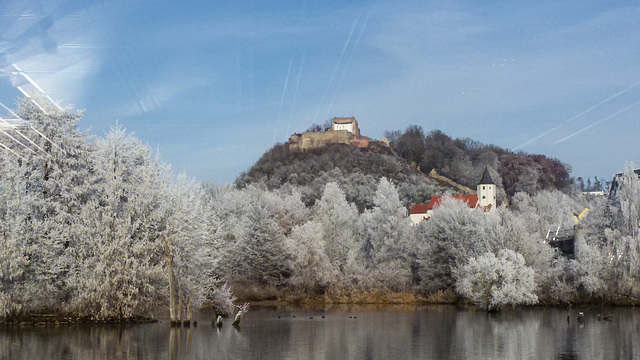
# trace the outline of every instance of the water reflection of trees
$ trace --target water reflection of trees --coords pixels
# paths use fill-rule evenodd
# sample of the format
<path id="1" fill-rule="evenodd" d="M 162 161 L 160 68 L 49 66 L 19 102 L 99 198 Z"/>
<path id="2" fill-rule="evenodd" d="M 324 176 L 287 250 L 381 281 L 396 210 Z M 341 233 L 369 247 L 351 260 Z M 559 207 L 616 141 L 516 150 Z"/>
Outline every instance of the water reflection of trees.
<path id="1" fill-rule="evenodd" d="M 263 311 L 257 309 L 246 318 L 240 328 L 234 328 L 227 321 L 221 330 L 209 322 L 202 322 L 196 327 L 170 327 L 168 323 L 129 325 L 73 326 L 0 330 L 0 359 L 32 359 L 45 358 L 68 359 L 103 359 L 126 358 L 149 359 L 194 359 L 220 357 L 231 359 L 264 358 L 292 359 L 311 358 L 387 359 L 392 358 L 476 359 L 481 358 L 529 358 L 596 359 L 631 358 L 640 352 L 640 340 L 636 335 L 640 330 L 640 312 L 633 308 L 601 309 L 584 309 L 585 317 L 580 323 L 576 320 L 577 310 L 570 310 L 571 318 L 567 323 L 567 309 L 544 309 L 508 310 L 495 314 L 449 306 L 417 307 L 338 306 L 329 308 L 292 308 Z M 608 314 L 614 312 L 613 321 L 597 320 L 596 313 Z"/>

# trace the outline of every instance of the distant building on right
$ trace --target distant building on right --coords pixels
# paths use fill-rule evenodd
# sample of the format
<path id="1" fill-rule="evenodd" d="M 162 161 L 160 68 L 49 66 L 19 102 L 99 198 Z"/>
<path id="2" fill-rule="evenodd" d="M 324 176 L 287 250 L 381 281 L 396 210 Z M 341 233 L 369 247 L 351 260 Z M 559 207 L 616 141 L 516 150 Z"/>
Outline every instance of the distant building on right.
<path id="1" fill-rule="evenodd" d="M 609 192 L 609 198 L 611 199 L 615 198 L 620 187 L 620 179 L 623 175 L 625 173 L 618 173 L 614 175 L 610 185 Z M 640 176 L 640 169 L 638 169 L 634 170 L 634 172 L 639 178 Z"/>

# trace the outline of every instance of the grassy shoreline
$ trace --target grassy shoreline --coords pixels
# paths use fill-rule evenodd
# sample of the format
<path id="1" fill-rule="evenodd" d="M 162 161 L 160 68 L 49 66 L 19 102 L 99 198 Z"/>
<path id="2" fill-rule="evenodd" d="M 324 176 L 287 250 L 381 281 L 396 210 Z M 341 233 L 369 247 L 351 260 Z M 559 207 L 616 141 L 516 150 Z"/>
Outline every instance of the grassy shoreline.
<path id="1" fill-rule="evenodd" d="M 71 325 L 98 324 L 127 324 L 148 323 L 157 322 L 157 320 L 153 318 L 140 316 L 135 316 L 123 319 L 104 319 L 100 320 L 89 317 L 66 314 L 47 313 L 45 314 L 34 314 L 14 316 L 4 318 L 0 318 L 0 327 L 31 326 Z"/>
<path id="2" fill-rule="evenodd" d="M 246 293 L 237 302 L 248 302 L 253 306 L 275 307 L 290 306 L 308 306 L 375 305 L 385 306 L 390 305 L 408 305 L 413 306 L 436 305 L 448 305 L 473 306 L 463 301 L 453 290 L 449 289 L 425 296 L 410 291 L 402 292 L 372 291 L 364 292 L 331 292 L 323 294 L 311 295 L 299 292 L 294 292 L 276 295 L 272 292 L 267 295 L 256 293 Z M 159 322 L 156 318 L 152 317 L 135 316 L 123 319 L 94 319 L 90 317 L 70 314 L 42 313 L 38 314 L 29 314 L 0 318 L 0 327 L 42 326 L 63 325 L 106 324 L 133 324 Z M 582 298 L 566 303 L 539 303 L 530 307 L 536 308 L 557 307 L 561 308 L 584 307 L 631 307 L 640 306 L 639 302 L 629 298 L 605 299 Z"/>
<path id="3" fill-rule="evenodd" d="M 289 293 L 278 296 L 262 297 L 257 294 L 242 297 L 238 302 L 249 302 L 254 306 L 306 305 L 366 305 L 370 304 L 391 305 L 471 305 L 463 299 L 451 289 L 446 289 L 427 295 L 422 295 L 413 291 L 399 292 L 373 291 L 365 292 L 334 292 L 316 295 L 312 295 L 301 293 Z M 621 297 L 605 299 L 586 297 L 576 297 L 570 301 L 554 303 L 541 302 L 531 306 L 536 307 L 570 307 L 579 306 L 596 307 L 600 306 L 629 307 L 640 306 L 640 300 L 628 297 Z"/>

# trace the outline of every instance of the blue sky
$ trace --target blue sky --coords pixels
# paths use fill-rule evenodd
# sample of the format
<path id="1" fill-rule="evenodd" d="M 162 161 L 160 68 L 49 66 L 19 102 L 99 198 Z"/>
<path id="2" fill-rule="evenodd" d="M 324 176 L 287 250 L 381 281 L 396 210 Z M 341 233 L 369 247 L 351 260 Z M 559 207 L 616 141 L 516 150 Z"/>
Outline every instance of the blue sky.
<path id="1" fill-rule="evenodd" d="M 23 76 L 14 76 L 15 64 L 58 103 L 85 110 L 80 128 L 101 136 L 117 121 L 158 152 L 175 169 L 201 180 L 230 183 L 275 143 L 286 141 L 291 133 L 300 132 L 333 116 L 355 116 L 364 135 L 380 139 L 385 130 L 402 130 L 413 123 L 427 130 L 439 129 L 453 137 L 466 137 L 510 149 L 545 154 L 571 165 L 573 176 L 610 177 L 629 161 L 640 164 L 640 4 L 630 1 L 390 1 L 126 1 L 54 0 L 28 1 L 8 0 L 0 4 L 0 102 L 12 108 L 21 94 L 17 88 L 34 87 Z"/>

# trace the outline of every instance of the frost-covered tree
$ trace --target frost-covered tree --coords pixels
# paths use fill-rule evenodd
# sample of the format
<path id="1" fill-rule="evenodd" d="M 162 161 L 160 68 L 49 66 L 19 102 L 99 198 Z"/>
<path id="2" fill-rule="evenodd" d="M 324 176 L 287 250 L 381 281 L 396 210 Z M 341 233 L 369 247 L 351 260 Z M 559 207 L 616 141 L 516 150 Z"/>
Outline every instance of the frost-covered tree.
<path id="1" fill-rule="evenodd" d="M 545 190 L 539 192 L 532 196 L 522 192 L 516 193 L 513 198 L 511 209 L 520 217 L 524 218 L 526 224 L 528 224 L 531 230 L 545 232 L 550 229 L 555 230 L 559 227 L 563 229 L 573 228 L 575 222 L 574 218 L 574 214 L 579 213 L 586 207 L 586 203 L 557 190 Z"/>
<path id="2" fill-rule="evenodd" d="M 300 192 L 296 188 L 289 186 L 285 186 L 275 190 L 270 191 L 253 186 L 248 186 L 246 190 L 263 200 L 268 211 L 273 214 L 284 234 L 288 235 L 294 227 L 302 224 L 309 218 L 309 208 L 305 206 L 304 202 L 302 201 Z"/>
<path id="3" fill-rule="evenodd" d="M 605 280 L 608 270 L 606 258 L 603 257 L 597 246 L 588 244 L 586 240 L 582 237 L 578 237 L 575 242 L 575 252 L 576 260 L 572 262 L 572 271 L 576 273 L 576 285 L 587 294 L 591 296 L 600 297 L 604 295 L 604 290 L 607 288 Z"/>
<path id="4" fill-rule="evenodd" d="M 185 174 L 181 174 L 174 180 L 169 182 L 165 188 L 161 189 L 161 206 L 162 226 L 159 234 L 168 245 L 164 249 L 166 260 L 171 262 L 172 270 L 174 278 L 169 280 L 177 281 L 177 290 L 174 285 L 174 294 L 182 307 L 187 310 L 187 321 L 191 321 L 191 308 L 197 309 L 204 300 L 212 295 L 216 288 L 215 259 L 213 253 L 213 243 L 208 234 L 207 220 L 209 213 L 206 202 L 204 191 L 201 185 L 192 180 L 188 180 Z M 182 314 L 175 314 L 178 320 Z"/>
<path id="5" fill-rule="evenodd" d="M 468 258 L 477 257 L 485 253 L 497 250 L 499 237 L 497 233 L 499 221 L 499 217 L 495 212 L 485 213 L 478 209 L 471 209 L 465 202 L 449 197 L 445 197 L 438 208 L 434 210 L 429 220 L 421 224 L 418 230 L 418 246 L 417 258 L 419 265 L 418 273 L 422 288 L 427 292 L 433 292 L 451 287 L 453 283 L 452 270 L 467 262 Z"/>
<path id="6" fill-rule="evenodd" d="M 290 281 L 294 287 L 309 292 L 322 293 L 338 276 L 338 271 L 332 264 L 327 254 L 327 244 L 325 239 L 324 228 L 321 223 L 315 221 L 311 221 L 294 228 L 290 236 L 286 239 L 285 246 L 292 259 L 291 263 L 292 275 Z"/>
<path id="7" fill-rule="evenodd" d="M 231 315 L 234 310 L 236 306 L 234 303 L 237 299 L 237 298 L 233 293 L 231 288 L 228 284 L 224 283 L 215 288 L 211 295 L 211 301 L 213 305 L 214 310 L 217 315 L 227 316 Z"/>
<path id="8" fill-rule="evenodd" d="M 571 272 L 575 274 L 577 291 L 589 296 L 604 299 L 608 290 L 607 284 L 610 278 L 610 257 L 607 253 L 605 232 L 612 227 L 612 221 L 610 205 L 607 197 L 594 197 L 590 202 L 588 206 L 589 210 L 588 216 L 581 220 L 577 227 L 578 229 L 575 241 L 575 260 L 570 262 Z"/>
<path id="9" fill-rule="evenodd" d="M 251 292 L 274 290 L 285 285 L 290 273 L 287 253 L 284 248 L 284 234 L 274 214 L 269 211 L 269 206 L 256 192 L 249 190 L 242 190 L 228 189 L 217 195 L 220 203 L 214 206 L 217 217 L 221 222 L 215 231 L 215 250 L 221 280 L 229 283 L 235 293 L 239 293 L 243 290 Z"/>
<path id="10" fill-rule="evenodd" d="M 543 241 L 548 232 L 554 233 L 559 228 L 563 230 L 572 229 L 575 224 L 574 214 L 580 213 L 588 204 L 584 201 L 557 190 L 543 190 L 531 195 L 522 192 L 516 193 L 513 197 L 512 205 L 504 218 L 505 227 L 518 227 L 520 235 L 516 234 L 507 238 L 510 248 L 522 254 L 525 258 L 527 265 L 535 269 L 537 293 L 541 301 L 554 303 L 561 302 L 565 303 L 572 301 L 576 294 L 576 285 L 570 262 L 564 257 L 560 255 Z"/>
<path id="11" fill-rule="evenodd" d="M 26 184 L 21 176 L 22 172 L 18 170 L 19 162 L 16 156 L 5 151 L 0 154 L 0 166 L 2 170 L 0 181 L 0 294 L 0 317 L 16 315 L 22 310 L 22 305 L 25 301 L 25 287 L 33 285 L 33 277 L 27 276 L 30 270 L 30 262 L 29 255 L 32 241 L 29 236 L 30 226 L 29 222 L 34 200 L 33 196 L 26 191 Z"/>
<path id="12" fill-rule="evenodd" d="M 381 178 L 374 199 L 374 209 L 361 214 L 362 230 L 361 228 L 362 256 L 367 272 L 364 280 L 372 282 L 372 287 L 377 288 L 399 290 L 404 290 L 410 285 L 412 277 L 412 267 L 415 260 L 415 252 L 410 223 L 406 214 L 406 210 L 400 201 L 395 186 L 385 178 Z"/>
<path id="13" fill-rule="evenodd" d="M 588 295 L 600 296 L 615 302 L 627 303 L 636 301 L 640 296 L 640 288 L 637 284 L 640 280 L 640 213 L 640 180 L 633 170 L 633 165 L 627 165 L 622 176 L 617 177 L 618 189 L 608 203 L 600 202 L 593 205 L 584 225 L 584 242 L 578 240 L 574 268 L 583 291 Z"/>
<path id="14" fill-rule="evenodd" d="M 625 166 L 623 175 L 618 178 L 618 189 L 616 193 L 617 217 L 617 226 L 624 235 L 636 237 L 640 231 L 640 180 L 633 170 L 633 165 L 629 164 Z"/>
<path id="15" fill-rule="evenodd" d="M 30 127 L 15 135 L 15 139 L 20 139 L 25 147 L 15 146 L 15 152 L 3 151 L 0 166 L 0 207 L 2 244 L 5 248 L 3 254 L 10 270 L 3 278 L 12 280 L 1 285 L 0 292 L 10 296 L 14 311 L 18 306 L 25 313 L 44 310 L 57 311 L 64 310 L 69 294 L 66 278 L 72 269 L 76 242 L 72 225 L 91 193 L 86 181 L 90 171 L 88 163 L 91 150 L 86 143 L 86 136 L 77 131 L 76 124 L 82 114 L 68 110 L 59 110 L 46 101 L 35 97 L 21 101 L 17 113 L 30 123 Z"/>
<path id="16" fill-rule="evenodd" d="M 536 208 L 526 208 L 516 211 L 502 207 L 498 209 L 499 222 L 496 233 L 502 248 L 506 248 L 516 251 L 524 257 L 526 265 L 535 271 L 536 293 L 541 301 L 552 303 L 561 302 L 566 303 L 572 300 L 575 293 L 575 288 L 571 280 L 571 274 L 568 270 L 569 264 L 567 259 L 559 254 L 556 250 L 543 241 L 546 230 L 540 223 L 531 223 L 531 217 L 537 217 Z"/>
<path id="17" fill-rule="evenodd" d="M 0 166 L 2 170 L 0 198 L 0 317 L 18 315 L 27 299 L 26 288 L 35 285 L 32 277 L 28 277 L 26 273 L 30 271 L 29 246 L 28 230 L 30 230 L 29 219 L 31 212 L 32 197 L 26 192 L 22 179 L 14 174 L 17 157 L 5 152 L 0 155 Z"/>
<path id="18" fill-rule="evenodd" d="M 476 258 L 472 258 L 465 264 L 455 269 L 454 274 L 456 291 L 475 305 L 486 309 L 490 311 L 497 310 L 510 305 L 531 305 L 537 303 L 538 299 L 535 292 L 534 270 L 526 266 L 522 255 L 508 249 L 502 249 L 497 258 L 492 252 L 488 252 Z"/>
<path id="19" fill-rule="evenodd" d="M 350 273 L 349 266 L 351 266 L 357 253 L 357 243 L 356 238 L 358 231 L 359 222 L 357 208 L 352 204 L 347 202 L 344 192 L 340 188 L 337 183 L 328 183 L 325 187 L 322 197 L 316 204 L 313 211 L 313 218 L 320 223 L 324 237 L 326 255 L 329 260 L 331 265 L 335 270 L 337 275 L 333 282 L 335 284 L 347 285 L 346 275 Z"/>
<path id="20" fill-rule="evenodd" d="M 134 137 L 125 133 L 124 129 L 116 125 L 103 139 L 97 140 L 91 181 L 94 185 L 94 195 L 83 209 L 79 223 L 74 230 L 81 235 L 77 251 L 77 268 L 71 281 L 74 290 L 72 304 L 73 309 L 79 313 L 96 318 L 124 318 L 147 314 L 158 301 L 165 283 L 158 229 L 163 222 L 159 192 L 166 184 L 166 170 L 152 155 L 150 150 Z"/>

